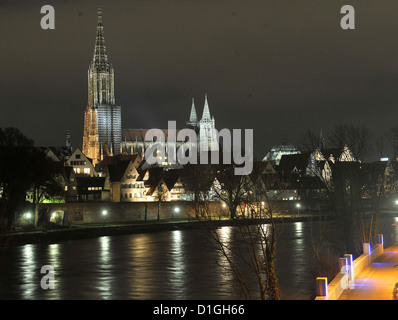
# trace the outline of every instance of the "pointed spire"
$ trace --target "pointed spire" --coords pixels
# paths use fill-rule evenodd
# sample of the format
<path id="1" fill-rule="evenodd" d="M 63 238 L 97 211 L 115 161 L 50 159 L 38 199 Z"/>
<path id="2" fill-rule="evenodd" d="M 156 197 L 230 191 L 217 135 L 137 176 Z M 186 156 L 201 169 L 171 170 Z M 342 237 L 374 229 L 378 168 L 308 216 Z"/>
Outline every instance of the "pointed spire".
<path id="1" fill-rule="evenodd" d="M 96 39 L 93 60 L 93 67 L 97 69 L 99 71 L 109 71 L 109 67 L 108 58 L 106 52 L 105 40 L 104 36 L 104 32 L 102 20 L 102 11 L 101 7 L 98 7 L 97 14 L 97 26 Z"/>
<path id="2" fill-rule="evenodd" d="M 101 24 L 102 26 L 102 9 L 100 5 L 97 10 L 97 14 L 98 24 L 99 25 Z"/>
<path id="3" fill-rule="evenodd" d="M 205 94 L 205 100 L 203 112 L 201 121 L 205 120 L 209 120 L 209 121 L 211 120 L 209 108 L 207 98 L 207 94 Z"/>
<path id="4" fill-rule="evenodd" d="M 191 124 L 196 124 L 197 122 L 197 115 L 195 106 L 194 102 L 194 98 L 192 98 L 192 103 L 190 115 L 189 122 Z"/>

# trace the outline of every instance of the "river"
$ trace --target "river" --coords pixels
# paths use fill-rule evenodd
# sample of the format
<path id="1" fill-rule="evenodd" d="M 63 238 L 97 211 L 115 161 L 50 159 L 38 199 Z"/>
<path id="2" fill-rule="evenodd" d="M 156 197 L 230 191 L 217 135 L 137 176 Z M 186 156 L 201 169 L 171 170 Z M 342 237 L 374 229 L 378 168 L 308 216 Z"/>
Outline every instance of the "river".
<path id="1" fill-rule="evenodd" d="M 28 244 L 21 246 L 11 246 L 3 251 L 0 257 L 0 299 L 23 299 L 27 300 L 48 299 L 72 300 L 111 299 L 132 299 L 147 300 L 151 299 L 206 300 L 242 299 L 241 292 L 231 273 L 226 270 L 228 265 L 222 253 L 215 248 L 203 230 L 175 230 L 161 232 L 112 236 L 67 241 L 51 244 Z M 310 260 L 312 253 L 311 233 L 315 224 L 307 222 L 281 224 L 278 238 L 276 266 L 283 300 L 307 300 L 313 297 L 316 276 L 311 271 Z M 380 219 L 379 233 L 383 233 L 386 247 L 398 243 L 398 226 L 393 225 L 398 218 L 390 217 Z M 239 240 L 238 229 L 231 227 L 223 227 L 217 230 L 221 236 L 238 250 L 245 250 Z M 39 272 L 44 265 L 51 265 L 54 269 L 54 289 L 43 290 L 40 285 L 41 278 L 45 275 Z"/>

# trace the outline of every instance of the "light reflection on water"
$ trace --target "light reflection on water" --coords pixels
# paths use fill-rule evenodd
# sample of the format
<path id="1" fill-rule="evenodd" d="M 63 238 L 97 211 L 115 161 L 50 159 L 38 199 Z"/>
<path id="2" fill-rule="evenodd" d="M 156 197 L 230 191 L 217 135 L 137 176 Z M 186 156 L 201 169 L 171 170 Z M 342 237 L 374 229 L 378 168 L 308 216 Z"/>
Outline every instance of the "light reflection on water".
<path id="1" fill-rule="evenodd" d="M 143 234 L 112 236 L 70 241 L 50 245 L 34 244 L 8 248 L 2 256 L 0 263 L 0 299 L 199 299 L 238 299 L 242 298 L 238 287 L 231 272 L 227 271 L 229 266 L 223 254 L 209 241 L 208 234 L 202 230 L 175 230 L 171 231 Z M 276 265 L 283 299 L 309 299 L 313 293 L 316 276 L 310 273 L 309 258 L 312 252 L 310 223 L 298 222 L 280 226 L 281 231 L 278 237 Z M 241 240 L 238 229 L 227 227 L 217 229 L 218 236 L 233 250 L 244 252 L 245 247 Z M 380 226 L 387 246 L 398 242 L 398 226 L 392 226 L 396 219 L 382 219 Z M 55 290 L 43 290 L 40 286 L 40 268 L 44 265 L 52 265 L 55 270 Z M 233 260 L 239 265 L 239 260 Z"/>
<path id="2" fill-rule="evenodd" d="M 110 248 L 111 237 L 107 236 L 102 237 L 98 238 L 99 244 L 99 256 L 98 271 L 100 272 L 99 277 L 97 283 L 98 283 L 97 288 L 99 292 L 101 299 L 111 299 L 112 297 L 111 292 L 112 294 L 112 279 L 113 267 L 111 259 L 112 252 Z"/>
<path id="3" fill-rule="evenodd" d="M 56 276 L 57 270 L 61 270 L 62 268 L 61 266 L 62 260 L 60 257 L 60 244 L 52 244 L 48 245 L 48 260 L 47 265 L 53 266 L 54 270 L 54 288 L 58 287 L 58 288 L 62 287 L 62 277 L 58 277 Z M 48 290 L 48 293 L 52 295 L 49 298 L 58 300 L 62 298 L 59 290 Z M 40 274 L 41 278 L 45 274 Z M 39 266 L 40 268 L 43 266 Z"/>
<path id="4" fill-rule="evenodd" d="M 22 257 L 20 267 L 21 277 L 22 281 L 21 290 L 22 294 L 22 299 L 30 299 L 34 298 L 34 293 L 37 288 L 37 283 L 32 283 L 32 279 L 34 279 L 36 274 L 36 263 L 35 254 L 36 252 L 33 244 L 28 244 L 23 247 L 21 251 Z"/>

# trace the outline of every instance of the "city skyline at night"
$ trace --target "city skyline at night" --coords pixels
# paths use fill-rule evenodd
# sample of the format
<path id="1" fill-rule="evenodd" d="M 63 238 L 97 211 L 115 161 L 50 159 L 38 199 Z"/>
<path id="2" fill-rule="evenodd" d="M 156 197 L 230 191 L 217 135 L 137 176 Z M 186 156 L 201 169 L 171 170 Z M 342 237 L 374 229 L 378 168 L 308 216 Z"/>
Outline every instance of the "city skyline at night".
<path id="1" fill-rule="evenodd" d="M 188 116 L 192 97 L 203 97 L 207 93 L 211 100 L 212 111 L 217 120 L 217 128 L 254 128 L 255 155 L 260 159 L 276 144 L 286 142 L 298 145 L 300 135 L 308 128 L 318 133 L 322 129 L 325 135 L 338 120 L 368 126 L 376 135 L 383 134 L 394 125 L 395 109 L 398 99 L 395 89 L 398 81 L 396 60 L 398 49 L 387 30 L 394 29 L 396 23 L 392 13 L 396 4 L 386 2 L 379 6 L 367 2 L 356 5 L 356 30 L 342 30 L 340 24 L 342 3 L 323 3 L 311 2 L 299 4 L 254 1 L 249 4 L 238 1 L 193 3 L 127 2 L 116 7 L 110 2 L 55 2 L 56 21 L 54 30 L 40 29 L 40 3 L 22 1 L 15 3 L 7 1 L 2 4 L 2 21 L 8 32 L 2 37 L 4 43 L 3 60 L 8 62 L 1 75 L 3 104 L 14 108 L 3 108 L 0 126 L 15 126 L 35 141 L 37 145 L 64 145 L 66 131 L 70 130 L 73 146 L 82 148 L 83 116 L 86 96 L 88 62 L 92 54 L 96 20 L 96 8 L 101 5 L 105 13 L 106 35 L 109 53 L 117 73 L 115 80 L 117 86 L 116 103 L 123 106 L 123 128 L 165 128 L 168 120 L 176 120 L 178 126 L 183 127 Z"/>

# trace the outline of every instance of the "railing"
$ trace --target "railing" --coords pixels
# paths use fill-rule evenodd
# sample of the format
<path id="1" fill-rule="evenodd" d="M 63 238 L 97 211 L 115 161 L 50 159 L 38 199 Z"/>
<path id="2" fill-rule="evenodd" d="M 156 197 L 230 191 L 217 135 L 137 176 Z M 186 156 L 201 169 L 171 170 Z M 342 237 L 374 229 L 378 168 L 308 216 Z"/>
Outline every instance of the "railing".
<path id="1" fill-rule="evenodd" d="M 363 254 L 353 261 L 351 254 L 346 254 L 341 258 L 339 260 L 340 273 L 328 284 L 327 277 L 318 277 L 316 280 L 316 285 L 317 295 L 315 300 L 338 300 L 345 289 L 347 289 L 357 276 L 378 257 L 384 252 L 384 242 L 383 235 L 379 234 L 377 238 L 377 244 L 372 247 L 370 243 L 363 243 Z"/>

